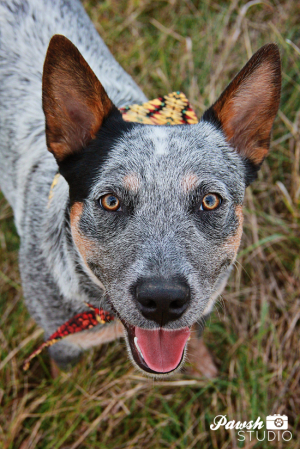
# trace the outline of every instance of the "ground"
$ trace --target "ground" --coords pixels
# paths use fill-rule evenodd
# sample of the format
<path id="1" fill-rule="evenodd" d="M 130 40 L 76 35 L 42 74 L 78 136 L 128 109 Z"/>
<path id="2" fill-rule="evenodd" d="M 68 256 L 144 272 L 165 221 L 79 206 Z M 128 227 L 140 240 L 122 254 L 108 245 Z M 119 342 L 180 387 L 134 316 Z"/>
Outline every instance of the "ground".
<path id="1" fill-rule="evenodd" d="M 183 373 L 168 381 L 152 381 L 137 373 L 128 360 L 124 343 L 114 343 L 87 354 L 74 371 L 51 379 L 48 354 L 44 353 L 34 361 L 28 373 L 21 372 L 22 361 L 42 340 L 42 332 L 28 315 L 23 301 L 17 262 L 19 241 L 14 227 L 12 213 L 4 198 L 0 199 L 0 445 L 5 449 L 73 449 L 77 448 L 124 449 L 169 449 L 282 448 L 297 449 L 300 438 L 300 367 L 299 346 L 300 324 L 300 179 L 299 175 L 300 143 L 299 131 L 300 119 L 300 33 L 299 25 L 300 3 L 295 1 L 254 1 L 247 3 L 241 1 L 175 0 L 119 0 L 101 2 L 85 0 L 84 4 L 95 25 L 116 58 L 151 98 L 176 90 L 183 90 L 200 116 L 252 54 L 262 45 L 269 42 L 278 42 L 281 51 L 283 66 L 283 91 L 280 111 L 275 122 L 270 155 L 265 162 L 257 180 L 247 191 L 244 205 L 245 221 L 242 244 L 235 268 L 224 294 L 206 327 L 204 338 L 219 369 L 219 376 L 212 381 Z M 231 420 L 251 421 L 259 416 L 265 423 L 266 415 L 287 414 L 293 438 L 290 442 L 257 442 L 254 434 L 251 441 L 239 442 L 237 431 L 222 429 L 214 431 L 209 428 L 216 415 L 226 415 Z"/>

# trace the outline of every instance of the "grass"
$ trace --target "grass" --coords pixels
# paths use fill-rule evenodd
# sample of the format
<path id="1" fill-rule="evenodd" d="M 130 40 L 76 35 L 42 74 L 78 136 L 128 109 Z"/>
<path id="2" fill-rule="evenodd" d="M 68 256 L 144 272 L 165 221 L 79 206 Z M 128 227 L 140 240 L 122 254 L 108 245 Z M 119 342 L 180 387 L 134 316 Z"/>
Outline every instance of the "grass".
<path id="1" fill-rule="evenodd" d="M 256 181 L 247 191 L 244 206 L 245 220 L 243 240 L 235 271 L 203 335 L 219 368 L 219 377 L 212 381 L 181 374 L 168 381 L 155 381 L 144 378 L 133 369 L 127 357 L 124 343 L 113 343 L 88 354 L 73 372 L 63 374 L 54 381 L 50 376 L 48 354 L 42 354 L 33 364 L 27 375 L 21 371 L 22 361 L 43 338 L 24 306 L 17 261 L 19 241 L 14 227 L 12 213 L 3 196 L 0 201 L 0 447 L 7 449 L 65 449 L 86 448 L 125 449 L 258 448 L 267 449 L 271 447 L 295 449 L 300 445 L 300 360 L 299 347 L 300 325 L 300 184 L 299 170 L 300 150 L 300 54 L 299 3 L 291 0 L 260 2 L 189 0 L 119 0 L 99 2 L 85 0 L 84 4 L 96 27 L 117 59 L 151 98 L 175 90 L 184 91 L 200 116 L 257 48 L 273 40 L 279 44 L 283 62 L 283 87 L 280 111 L 275 123 L 271 151 Z M 249 441 L 239 442 L 235 431 L 225 430 L 211 431 L 210 425 L 217 414 L 226 414 L 229 419 L 247 421 L 275 413 L 287 414 L 293 438 L 290 442 Z"/>

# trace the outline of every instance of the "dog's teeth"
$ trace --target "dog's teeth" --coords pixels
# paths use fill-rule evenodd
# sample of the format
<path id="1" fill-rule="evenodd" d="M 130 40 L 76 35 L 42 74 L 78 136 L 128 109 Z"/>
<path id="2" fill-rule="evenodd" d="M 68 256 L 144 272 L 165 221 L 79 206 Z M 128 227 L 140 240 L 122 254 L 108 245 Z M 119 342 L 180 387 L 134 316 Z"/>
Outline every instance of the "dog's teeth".
<path id="1" fill-rule="evenodd" d="M 143 354 L 142 354 L 141 350 L 138 345 L 138 338 L 136 337 L 134 337 L 134 343 L 139 353 L 143 360 L 144 360 Z"/>

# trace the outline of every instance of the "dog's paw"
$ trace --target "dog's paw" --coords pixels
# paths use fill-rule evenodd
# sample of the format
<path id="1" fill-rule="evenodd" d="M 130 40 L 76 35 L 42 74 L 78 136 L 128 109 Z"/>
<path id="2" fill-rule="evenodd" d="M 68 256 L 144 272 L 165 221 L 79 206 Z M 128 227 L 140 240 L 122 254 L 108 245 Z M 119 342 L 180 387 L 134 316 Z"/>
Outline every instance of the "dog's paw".
<path id="1" fill-rule="evenodd" d="M 203 376 L 209 378 L 215 378 L 218 374 L 218 370 L 209 351 L 204 343 L 203 338 L 197 338 L 196 336 L 192 336 L 189 342 L 187 350 L 187 360 L 189 365 L 187 368 L 187 373 L 194 376 Z"/>

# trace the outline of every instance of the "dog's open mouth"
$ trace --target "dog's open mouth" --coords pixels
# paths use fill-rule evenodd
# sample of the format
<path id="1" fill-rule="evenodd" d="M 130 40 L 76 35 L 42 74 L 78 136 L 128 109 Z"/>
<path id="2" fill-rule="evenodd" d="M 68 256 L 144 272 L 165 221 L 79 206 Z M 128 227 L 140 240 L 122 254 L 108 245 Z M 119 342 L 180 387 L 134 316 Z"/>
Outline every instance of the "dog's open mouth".
<path id="1" fill-rule="evenodd" d="M 152 374 L 166 374 L 172 372 L 179 366 L 182 361 L 185 347 L 190 335 L 190 329 L 186 327 L 182 329 L 174 330 L 159 329 L 149 330 L 127 325 L 126 327 L 129 343 L 134 360 L 136 363 L 142 370 Z"/>

